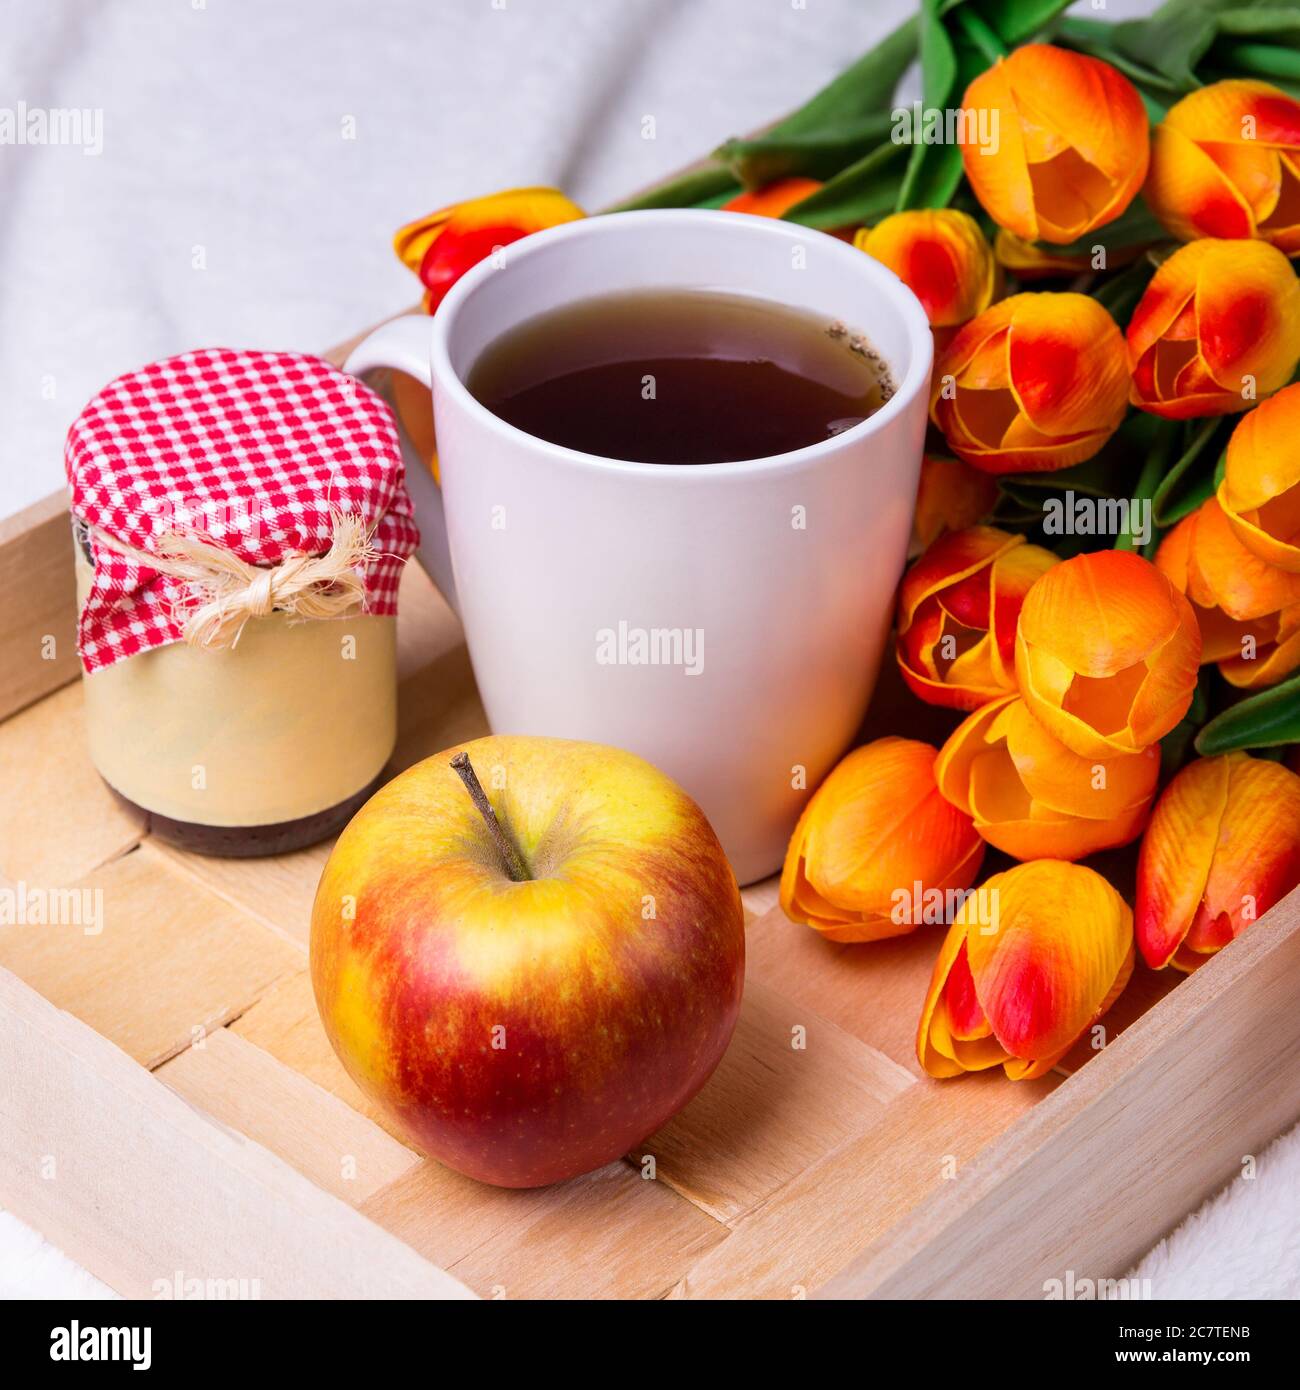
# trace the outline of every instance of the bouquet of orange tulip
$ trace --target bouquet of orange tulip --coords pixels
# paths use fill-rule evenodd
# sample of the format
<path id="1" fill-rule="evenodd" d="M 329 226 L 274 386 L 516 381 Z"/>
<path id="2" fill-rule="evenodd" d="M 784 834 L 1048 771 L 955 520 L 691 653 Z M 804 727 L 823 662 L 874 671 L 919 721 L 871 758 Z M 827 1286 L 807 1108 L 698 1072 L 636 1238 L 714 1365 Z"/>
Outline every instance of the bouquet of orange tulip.
<path id="1" fill-rule="evenodd" d="M 1197 969 L 1300 881 L 1300 778 L 1283 761 L 1300 735 L 1300 293 L 1293 262 L 1300 247 L 1300 9 L 1172 0 L 1146 21 L 1116 24 L 1064 16 L 1065 0 L 923 0 L 919 11 L 808 103 L 759 137 L 727 141 L 705 165 L 622 206 L 702 206 L 785 219 L 842 237 L 892 269 L 917 294 L 936 336 L 929 439 L 917 498 L 913 564 L 900 585 L 896 638 L 897 669 L 916 698 L 955 713 L 943 747 L 890 736 L 851 752 L 810 798 L 791 842 L 780 890 L 786 914 L 838 942 L 869 942 L 939 921 L 948 927 L 919 1017 L 918 1060 L 936 1078 L 999 1065 L 1014 1079 L 1042 1076 L 1119 996 L 1141 956 L 1149 968 Z M 423 281 L 430 312 L 458 274 L 502 244 L 584 213 L 556 190 L 527 188 L 448 208 L 399 231 L 396 250 Z M 1134 910 L 1102 875 L 1076 861 L 1139 841 Z M 923 100 L 899 108 L 894 88 L 919 56 Z"/>

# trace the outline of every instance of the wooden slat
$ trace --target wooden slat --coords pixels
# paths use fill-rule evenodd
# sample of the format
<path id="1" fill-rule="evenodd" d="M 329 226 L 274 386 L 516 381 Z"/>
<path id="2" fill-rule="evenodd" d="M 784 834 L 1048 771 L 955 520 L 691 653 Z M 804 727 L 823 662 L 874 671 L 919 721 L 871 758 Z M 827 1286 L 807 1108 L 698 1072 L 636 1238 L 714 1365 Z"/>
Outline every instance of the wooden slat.
<path id="1" fill-rule="evenodd" d="M 1300 894 L 1292 894 L 1135 1023 L 1047 1099 L 999 1137 L 957 1180 L 843 1269 L 824 1289 L 826 1297 L 1042 1297 L 1048 1279 L 1119 1276 L 1182 1216 L 1241 1170 L 1240 1162 L 1300 1116 L 1300 1010 L 1296 1006 L 1296 982 L 1300 977 Z"/>
<path id="2" fill-rule="evenodd" d="M 9 518 L 0 518 L 0 590 L 4 603 L 0 626 L 0 720 L 76 677 L 80 669 L 76 652 L 76 609 L 72 543 L 67 494 L 60 490 Z"/>
<path id="3" fill-rule="evenodd" d="M 147 843 L 82 880 L 76 888 L 102 893 L 102 931 L 92 936 L 76 925 L 12 925 L 0 927 L 0 963 L 53 1003 L 78 1017 L 146 1066 L 153 1067 L 187 1047 L 197 1037 L 239 1015 L 279 977 L 301 967 L 301 953 L 212 894 L 187 880 Z"/>
<path id="4" fill-rule="evenodd" d="M 231 1024 L 231 1030 L 380 1126 L 386 1123 L 381 1111 L 369 1101 L 346 1073 L 329 1043 L 316 1008 L 308 973 L 303 970 L 280 979 L 263 997 Z"/>
<path id="5" fill-rule="evenodd" d="M 513 1190 L 488 1187 L 428 1161 L 363 1205 L 362 1211 L 436 1264 L 448 1269 L 484 1298 L 656 1298 L 665 1294 L 698 1257 L 727 1237 L 727 1230 L 659 1182 L 645 1179 L 622 1163 L 611 1164 L 595 1173 L 548 1189 Z"/>
<path id="6" fill-rule="evenodd" d="M 128 1297 L 150 1298 L 175 1279 L 255 1281 L 262 1298 L 472 1298 L 459 1280 L 443 1272 L 261 1147 L 199 1113 L 92 1029 L 63 1013 L 6 970 L 0 974 L 0 1202 L 119 1292 Z"/>
<path id="7" fill-rule="evenodd" d="M 721 1222 L 734 1223 L 847 1138 L 879 1125 L 887 1105 L 914 1082 L 912 1076 L 896 1063 L 758 981 L 749 980 L 738 1026 L 726 1056 L 698 1098 L 629 1157 L 634 1165 L 653 1155 L 658 1177 Z"/>
<path id="8" fill-rule="evenodd" d="M 262 859 L 219 858 L 190 853 L 164 844 L 151 838 L 150 844 L 156 854 L 183 875 L 230 904 L 235 910 L 265 926 L 304 954 L 309 944 L 311 910 L 316 888 L 332 846 L 332 841 L 289 854 Z"/>
<path id="9" fill-rule="evenodd" d="M 88 759 L 82 693 L 79 682 L 63 688 L 0 724 L 0 874 L 41 887 L 64 887 L 137 845 L 143 836 L 142 818 L 124 809 L 101 780 Z"/>
<path id="10" fill-rule="evenodd" d="M 224 1027 L 159 1068 L 155 1075 L 205 1113 L 278 1155 L 318 1186 L 356 1207 L 420 1162 L 419 1155 L 394 1140 L 346 1104 Z"/>
<path id="11" fill-rule="evenodd" d="M 921 1075 L 915 1056 L 915 1030 L 935 957 L 942 939 L 942 929 L 922 926 L 908 936 L 874 943 L 841 946 L 827 941 L 811 928 L 791 922 L 777 906 L 749 925 L 747 933 L 747 978 L 766 983 L 794 1002 L 816 1011 L 848 1033 L 873 1046 L 914 1074 Z"/>
<path id="12" fill-rule="evenodd" d="M 805 1170 L 736 1227 L 726 1243 L 697 1262 L 673 1291 L 674 1298 L 739 1298 L 796 1299 L 810 1296 L 877 1236 L 900 1222 L 932 1193 L 952 1184 L 965 1166 L 975 1161 L 982 1148 L 1051 1091 L 1059 1077 L 1015 1085 L 987 1072 L 949 1083 L 920 1079 L 889 1104 L 879 1125 L 849 1140 Z"/>
<path id="13" fill-rule="evenodd" d="M 1057 1070 L 1066 1075 L 1071 1074 L 1096 1056 L 1100 1046 L 1108 1046 L 1140 1017 L 1179 985 L 1184 978 L 1179 972 L 1172 970 L 1152 971 L 1139 958 L 1129 983 L 1117 1001 L 1093 1029 L 1089 1029 L 1058 1064 Z"/>

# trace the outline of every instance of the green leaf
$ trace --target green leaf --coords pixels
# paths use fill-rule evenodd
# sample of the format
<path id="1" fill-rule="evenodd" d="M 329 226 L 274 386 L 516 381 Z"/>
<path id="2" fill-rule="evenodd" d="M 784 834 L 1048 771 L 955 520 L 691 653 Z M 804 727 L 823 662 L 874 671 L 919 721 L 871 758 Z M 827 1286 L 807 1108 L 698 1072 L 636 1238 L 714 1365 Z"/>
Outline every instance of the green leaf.
<path id="1" fill-rule="evenodd" d="M 1201 505 L 1214 491 L 1213 469 L 1197 466 L 1216 435 L 1227 436 L 1225 417 L 1213 417 L 1199 422 L 1190 422 L 1193 426 L 1190 437 L 1186 439 L 1181 453 L 1165 475 L 1152 497 L 1155 523 L 1163 530 L 1174 525 Z M 1219 457 L 1217 449 L 1210 457 Z"/>
<path id="2" fill-rule="evenodd" d="M 924 110 L 942 112 L 958 108 L 970 82 L 1006 51 L 1001 39 L 980 17 L 974 5 L 963 4 L 950 8 L 947 19 L 941 18 L 947 8 L 942 0 L 926 0 L 922 11 L 920 37 Z M 948 207 L 963 179 L 962 147 L 952 142 L 928 143 L 917 141 L 910 149 L 907 169 L 899 193 L 896 210 Z"/>
<path id="3" fill-rule="evenodd" d="M 752 188 L 759 188 L 786 177 L 829 178 L 873 149 L 891 130 L 893 119 L 889 112 L 874 112 L 869 115 L 844 121 L 834 129 L 730 140 L 716 151 L 714 157 L 728 167 L 737 180 Z"/>
<path id="4" fill-rule="evenodd" d="M 1009 49 L 1028 41 L 1051 23 L 1070 4 L 1072 0 L 983 0 L 978 12 L 990 28 L 995 31 L 1005 47 Z"/>
<path id="5" fill-rule="evenodd" d="M 893 211 L 905 168 L 908 145 L 883 144 L 827 182 L 824 186 L 786 212 L 783 219 L 815 228 L 830 229 L 873 222 Z"/>
<path id="6" fill-rule="evenodd" d="M 1300 7 L 1290 6 L 1278 6 L 1265 4 L 1255 8 L 1230 9 L 1218 14 L 1218 27 L 1220 35 L 1240 35 L 1278 37 L 1283 35 L 1300 33 Z"/>
<path id="7" fill-rule="evenodd" d="M 723 201 L 743 191 L 727 169 L 711 166 L 678 176 L 635 197 L 607 209 L 612 212 L 659 208 L 704 206 Z"/>
<path id="8" fill-rule="evenodd" d="M 1132 59 L 1113 44 L 1113 31 L 1120 26 L 1096 21 L 1067 18 L 1061 24 L 1058 35 L 1070 47 L 1108 62 L 1135 83 L 1145 96 L 1148 90 L 1176 97 L 1184 88 L 1153 68 Z"/>
<path id="9" fill-rule="evenodd" d="M 1159 74 L 1184 92 L 1199 85 L 1194 70 L 1210 47 L 1217 33 L 1217 19 L 1200 0 L 1193 3 L 1167 4 L 1147 19 L 1122 22 L 1114 26 L 1111 36 L 1112 48 L 1128 59 Z"/>
<path id="10" fill-rule="evenodd" d="M 1157 488 L 1165 474 L 1169 459 L 1176 445 L 1178 427 L 1172 422 L 1161 421 L 1156 427 L 1154 439 L 1141 470 L 1131 492 L 1131 498 L 1139 502 L 1151 502 Z M 1130 525 L 1116 540 L 1114 548 L 1122 550 L 1135 550 L 1139 547 Z M 1150 535 L 1142 548 L 1144 554 L 1155 545 L 1156 536 Z M 1129 522 L 1133 521 L 1132 508 L 1129 509 Z"/>
<path id="11" fill-rule="evenodd" d="M 1280 45 L 1255 42 L 1221 42 L 1214 45 L 1211 57 L 1216 66 L 1240 75 L 1271 79 L 1300 80 L 1300 52 Z"/>
<path id="12" fill-rule="evenodd" d="M 1196 740 L 1197 751 L 1206 756 L 1246 748 L 1272 747 L 1300 741 L 1300 676 L 1296 676 L 1274 687 L 1252 694 L 1220 713 L 1202 729 Z"/>

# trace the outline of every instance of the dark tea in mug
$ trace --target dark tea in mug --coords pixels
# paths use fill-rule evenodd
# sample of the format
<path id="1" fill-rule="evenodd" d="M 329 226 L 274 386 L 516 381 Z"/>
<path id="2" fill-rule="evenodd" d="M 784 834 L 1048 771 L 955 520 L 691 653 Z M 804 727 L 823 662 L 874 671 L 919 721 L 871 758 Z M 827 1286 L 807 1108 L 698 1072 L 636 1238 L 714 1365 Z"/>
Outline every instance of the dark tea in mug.
<path id="1" fill-rule="evenodd" d="M 856 425 L 882 407 L 895 389 L 888 366 L 862 335 L 840 324 L 760 298 L 698 290 L 634 291 L 580 301 L 526 321 L 489 344 L 472 369 L 467 384 L 472 394 L 499 418 L 535 437 L 587 454 L 655 464 L 710 464 L 773 456 L 815 444 Z"/>

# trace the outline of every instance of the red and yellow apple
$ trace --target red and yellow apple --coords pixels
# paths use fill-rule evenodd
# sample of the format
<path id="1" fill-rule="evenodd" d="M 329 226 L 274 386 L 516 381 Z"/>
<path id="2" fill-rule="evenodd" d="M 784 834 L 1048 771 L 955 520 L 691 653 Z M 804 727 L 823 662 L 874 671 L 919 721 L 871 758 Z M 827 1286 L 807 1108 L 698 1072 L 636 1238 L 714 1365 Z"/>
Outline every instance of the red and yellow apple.
<path id="1" fill-rule="evenodd" d="M 510 1188 L 544 1185 L 594 1169 L 627 1153 L 681 1109 L 703 1086 L 728 1046 L 740 1006 L 744 959 L 743 912 L 734 875 L 704 814 L 674 782 L 637 756 L 605 746 L 538 737 L 488 737 L 428 758 L 385 785 L 354 817 L 335 846 L 319 883 L 312 916 L 311 971 L 316 1000 L 330 1041 L 349 1074 L 411 1144 L 465 1174 Z"/>

